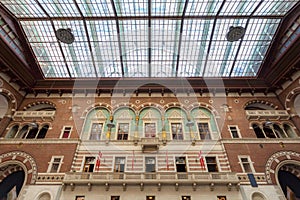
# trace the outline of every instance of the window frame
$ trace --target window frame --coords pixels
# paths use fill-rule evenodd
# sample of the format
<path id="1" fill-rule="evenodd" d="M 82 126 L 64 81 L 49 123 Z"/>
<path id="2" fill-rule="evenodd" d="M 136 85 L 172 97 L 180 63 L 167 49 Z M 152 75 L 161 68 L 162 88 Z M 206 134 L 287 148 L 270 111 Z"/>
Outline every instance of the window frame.
<path id="1" fill-rule="evenodd" d="M 93 141 L 99 141 L 103 140 L 102 137 L 103 139 L 103 135 L 105 135 L 104 133 L 105 121 L 99 120 L 95 121 L 97 120 L 93 121 L 91 121 L 91 125 L 89 130 L 88 139 L 88 140 Z M 93 124 L 102 124 L 101 134 L 100 135 L 99 140 L 93 139 L 91 139 L 92 134 L 92 130 Z"/>
<path id="2" fill-rule="evenodd" d="M 73 126 L 63 126 L 62 130 L 61 131 L 60 139 L 69 139 L 71 135 L 73 130 Z M 63 136 L 66 128 L 70 128 L 68 137 L 64 138 Z"/>
<path id="3" fill-rule="evenodd" d="M 228 125 L 228 131 L 230 132 L 231 136 L 231 138 L 235 139 L 242 138 L 240 133 L 240 129 L 239 129 L 238 125 Z M 233 133 L 231 129 L 232 127 L 236 129 L 237 135 L 239 137 L 233 137 Z"/>
<path id="4" fill-rule="evenodd" d="M 130 140 L 130 135 L 131 125 L 130 121 L 124 120 L 120 120 L 122 121 L 119 121 L 118 120 L 116 129 L 115 134 L 115 140 L 122 141 L 124 141 Z M 121 124 L 128 124 L 128 128 L 127 139 L 125 140 L 124 139 L 120 140 L 118 138 L 119 133 L 118 132 L 120 123 Z M 123 136 L 124 138 L 124 133 Z"/>
<path id="5" fill-rule="evenodd" d="M 218 158 L 217 156 L 210 155 L 212 156 L 205 156 L 204 159 L 204 163 L 206 167 L 207 172 L 212 172 L 212 173 L 216 172 L 220 172 L 220 168 Z M 209 169 L 208 165 L 213 163 L 208 163 L 207 160 L 207 158 L 215 158 L 215 162 L 217 171 L 209 171 Z"/>
<path id="6" fill-rule="evenodd" d="M 244 173 L 255 173 L 255 169 L 253 163 L 254 163 L 251 159 L 249 155 L 238 155 L 238 158 L 239 162 L 238 162 L 240 165 L 243 172 Z M 244 158 L 246 158 L 248 162 L 249 166 L 251 170 L 250 172 L 246 172 L 246 171 L 243 164 L 245 163 L 241 160 Z"/>
<path id="7" fill-rule="evenodd" d="M 153 121 L 145 120 L 143 122 L 143 136 L 146 138 L 154 138 L 158 137 L 158 132 L 157 121 Z M 146 124 L 155 124 L 155 133 L 154 137 L 150 136 L 152 137 L 146 137 L 146 132 L 145 127 L 146 129 Z"/>
<path id="8" fill-rule="evenodd" d="M 126 156 L 116 156 L 114 157 L 113 172 L 118 173 L 122 173 L 126 172 L 126 163 L 127 165 L 126 161 L 126 159 L 127 161 Z M 118 157 L 120 159 L 124 159 L 124 170 L 122 171 L 118 170 L 120 171 L 116 171 L 116 166 Z M 120 167 L 119 169 L 121 169 Z"/>
<path id="9" fill-rule="evenodd" d="M 142 170 L 146 173 L 156 173 L 157 171 L 157 160 L 156 156 L 149 155 L 145 155 L 147 156 L 144 156 L 144 170 Z M 150 172 L 146 171 L 147 159 L 148 158 L 153 158 L 155 163 L 154 164 L 154 172 Z"/>
<path id="10" fill-rule="evenodd" d="M 197 130 L 198 136 L 200 140 L 213 140 L 212 133 L 211 124 L 210 126 L 210 121 L 208 120 L 198 120 L 200 121 L 196 121 Z M 202 135 L 204 134 L 201 134 L 200 135 L 199 126 L 200 123 L 207 123 L 208 125 L 209 134 L 209 138 L 202 139 L 201 136 Z M 207 133 L 205 134 L 206 136 L 207 134 Z"/>
<path id="11" fill-rule="evenodd" d="M 169 123 L 170 136 L 171 140 L 180 141 L 185 140 L 185 134 L 184 125 L 182 120 L 170 120 Z M 182 132 L 182 139 L 174 139 L 173 137 L 172 128 L 172 124 L 181 124 Z"/>
<path id="12" fill-rule="evenodd" d="M 50 162 L 48 162 L 48 166 L 47 173 L 60 173 L 60 170 L 63 163 L 64 156 L 62 155 L 60 156 L 52 156 Z M 58 162 L 58 167 L 56 172 L 51 172 L 52 170 L 53 164 L 55 164 L 54 160 L 57 158 L 61 159 L 60 160 L 59 164 Z"/>
<path id="13" fill-rule="evenodd" d="M 86 159 L 89 158 L 94 158 L 93 165 L 94 165 L 93 168 L 92 172 L 95 172 L 96 162 L 97 157 L 93 156 L 84 156 L 83 162 L 82 163 L 82 167 L 81 171 L 84 172 L 85 172 L 85 166 L 87 165 L 86 162 L 87 164 Z M 89 172 L 88 170 L 87 172 Z"/>

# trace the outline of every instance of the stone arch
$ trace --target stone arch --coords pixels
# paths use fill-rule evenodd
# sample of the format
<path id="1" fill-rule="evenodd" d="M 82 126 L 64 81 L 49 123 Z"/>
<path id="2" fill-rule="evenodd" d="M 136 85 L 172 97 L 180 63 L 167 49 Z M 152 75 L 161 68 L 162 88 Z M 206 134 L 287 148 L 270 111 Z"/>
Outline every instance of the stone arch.
<path id="1" fill-rule="evenodd" d="M 17 109 L 17 101 L 15 97 L 9 90 L 2 88 L 0 90 L 0 95 L 3 95 L 6 99 L 7 97 L 8 103 L 8 107 L 7 111 L 5 115 L 9 117 L 11 117 Z"/>
<path id="2" fill-rule="evenodd" d="M 297 115 L 296 111 L 293 104 L 295 99 L 299 94 L 300 96 L 300 87 L 296 87 L 298 88 L 295 88 L 286 95 L 285 101 L 284 106 L 285 104 L 285 109 L 290 111 L 291 113 L 292 118 L 293 116 Z"/>
<path id="3" fill-rule="evenodd" d="M 198 107 L 204 108 L 208 110 L 212 113 L 215 118 L 219 118 L 220 116 L 217 110 L 211 105 L 207 103 L 203 102 L 197 102 L 195 103 L 194 103 L 188 106 L 187 110 L 189 111 L 189 112 Z"/>
<path id="4" fill-rule="evenodd" d="M 85 109 L 81 115 L 81 118 L 84 119 L 85 119 L 85 118 L 89 112 L 93 110 L 94 109 L 98 108 L 102 108 L 108 110 L 108 112 L 112 113 L 112 106 L 106 103 L 96 103 L 92 105 L 91 105 Z"/>
<path id="5" fill-rule="evenodd" d="M 22 168 L 25 172 L 26 176 L 25 178 L 25 182 L 28 184 L 34 184 L 37 178 L 37 166 L 35 161 L 33 157 L 30 155 L 24 152 L 20 151 L 11 151 L 13 152 L 8 152 L 0 155 L 0 166 L 3 166 L 11 164 L 16 164 Z M 8 170 L 5 175 L 7 176 L 16 171 L 10 170 Z M 1 176 L 0 178 L 0 182 L 1 181 L 6 177 Z M 21 169 L 19 168 L 15 168 L 14 170 Z"/>
<path id="6" fill-rule="evenodd" d="M 51 199 L 51 194 L 49 192 L 45 191 L 41 192 L 43 193 L 38 194 L 38 195 L 35 200 L 51 200 L 52 198 Z"/>
<path id="7" fill-rule="evenodd" d="M 113 115 L 119 110 L 125 108 L 127 108 L 131 110 L 137 115 L 137 110 L 138 110 L 137 106 L 131 103 L 121 103 L 113 107 L 111 113 L 112 111 L 112 115 Z"/>
<path id="8" fill-rule="evenodd" d="M 284 164 L 289 163 L 300 163 L 300 153 L 299 153 L 292 151 L 280 151 L 275 153 L 267 160 L 265 170 L 266 175 L 266 179 L 269 184 L 278 184 L 277 175 L 278 171 Z"/>
<path id="9" fill-rule="evenodd" d="M 264 194 L 263 194 L 260 192 L 254 192 L 253 194 L 252 192 L 251 199 L 252 200 L 266 200 L 267 199 Z"/>
<path id="10" fill-rule="evenodd" d="M 249 105 L 254 104 L 261 104 L 263 106 L 272 108 L 273 110 L 277 110 L 278 108 L 279 107 L 275 105 L 271 102 L 265 100 L 253 99 L 255 100 L 251 100 L 245 103 L 243 107 L 245 110 L 246 110 Z"/>
<path id="11" fill-rule="evenodd" d="M 25 111 L 28 110 L 32 110 L 37 111 L 41 109 L 50 108 L 54 110 L 56 110 L 56 106 L 53 102 L 46 100 L 44 101 L 35 101 L 30 103 L 25 106 L 24 106 L 23 110 Z"/>
<path id="12" fill-rule="evenodd" d="M 140 115 L 140 114 L 144 109 L 148 108 L 152 107 L 150 108 L 154 108 L 157 109 L 160 113 L 162 117 L 165 111 L 165 109 L 160 105 L 156 103 L 148 102 L 145 103 L 141 104 L 137 109 L 137 114 Z"/>
<path id="13" fill-rule="evenodd" d="M 171 108 L 178 108 L 182 110 L 187 114 L 188 108 L 188 107 L 183 104 L 179 102 L 171 102 L 169 103 L 164 105 L 164 107 L 163 107 L 165 111 Z"/>

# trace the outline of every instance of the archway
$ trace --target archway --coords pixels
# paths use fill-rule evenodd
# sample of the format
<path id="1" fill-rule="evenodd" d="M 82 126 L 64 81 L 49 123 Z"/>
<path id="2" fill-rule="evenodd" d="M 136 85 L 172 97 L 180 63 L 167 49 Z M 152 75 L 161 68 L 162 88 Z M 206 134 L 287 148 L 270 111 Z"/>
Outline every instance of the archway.
<path id="1" fill-rule="evenodd" d="M 278 180 L 283 192 L 288 200 L 300 200 L 300 189 L 299 191 L 300 185 L 300 165 L 292 164 L 286 164 L 281 167 L 280 168 L 278 172 Z"/>

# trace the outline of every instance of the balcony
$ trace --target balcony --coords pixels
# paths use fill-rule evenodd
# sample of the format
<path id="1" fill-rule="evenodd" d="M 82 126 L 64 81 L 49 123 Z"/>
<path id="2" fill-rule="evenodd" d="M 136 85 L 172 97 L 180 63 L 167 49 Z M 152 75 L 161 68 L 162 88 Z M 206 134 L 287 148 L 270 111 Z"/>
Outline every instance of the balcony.
<path id="1" fill-rule="evenodd" d="M 128 172 L 124 173 L 107 173 L 97 172 L 93 173 L 79 172 L 69 172 L 71 173 L 66 173 L 63 182 L 65 185 L 69 184 L 73 185 L 87 184 L 108 184 L 112 185 L 127 184 L 135 184 L 139 183 L 148 184 L 158 184 L 156 183 L 165 184 L 177 184 L 181 185 L 188 184 L 188 185 L 196 183 L 200 185 L 208 184 L 213 185 L 217 184 L 222 185 L 234 184 L 238 184 L 239 180 L 236 173 L 200 173 L 202 172 L 194 173 L 158 172 L 156 173 L 132 173 Z"/>
<path id="2" fill-rule="evenodd" d="M 246 116 L 248 120 L 287 120 L 291 117 L 290 116 L 286 110 L 246 110 Z"/>
<path id="3" fill-rule="evenodd" d="M 160 145 L 159 138 L 155 137 L 151 138 L 141 138 L 140 142 L 142 149 L 143 153 L 144 152 L 148 151 L 146 152 L 157 151 L 159 148 L 159 143 Z"/>
<path id="4" fill-rule="evenodd" d="M 16 111 L 12 118 L 15 121 L 25 121 L 42 120 L 54 120 L 54 118 L 56 111 Z"/>

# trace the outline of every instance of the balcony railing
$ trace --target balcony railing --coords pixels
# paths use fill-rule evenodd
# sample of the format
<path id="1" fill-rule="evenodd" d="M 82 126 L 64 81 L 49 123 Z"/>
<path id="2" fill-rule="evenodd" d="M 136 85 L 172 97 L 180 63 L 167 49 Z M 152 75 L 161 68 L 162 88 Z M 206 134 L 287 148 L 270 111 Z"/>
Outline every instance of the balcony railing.
<path id="1" fill-rule="evenodd" d="M 30 121 L 39 119 L 44 120 L 53 120 L 55 116 L 55 112 L 57 111 L 16 111 L 12 118 L 15 121 Z"/>
<path id="2" fill-rule="evenodd" d="M 287 120 L 291 117 L 290 116 L 286 110 L 246 110 L 246 116 L 248 120 Z"/>
<path id="3" fill-rule="evenodd" d="M 159 143 L 159 138 L 155 137 L 151 138 L 141 138 L 140 143 L 142 147 L 142 151 L 144 152 L 145 151 L 154 151 L 158 150 L 160 142 Z"/>
<path id="4" fill-rule="evenodd" d="M 91 173 L 81 172 L 83 173 L 77 172 L 71 172 L 66 174 L 65 173 L 65 177 L 63 181 L 65 184 L 79 184 L 94 183 L 103 184 L 107 183 L 111 184 L 130 183 L 136 183 L 140 182 L 145 183 L 168 183 L 166 184 L 175 183 L 193 183 L 197 182 L 199 184 L 211 184 L 209 183 L 226 184 L 230 183 L 235 184 L 240 182 L 236 174 L 236 173 L 184 173 L 165 172 L 149 173 L 105 173 L 99 172 Z"/>

